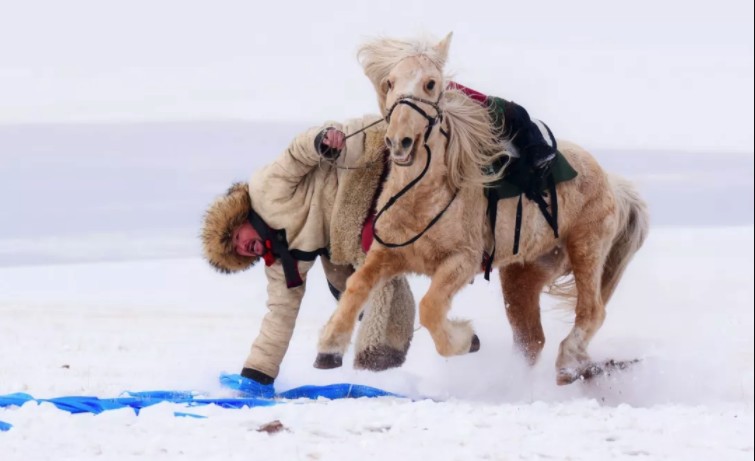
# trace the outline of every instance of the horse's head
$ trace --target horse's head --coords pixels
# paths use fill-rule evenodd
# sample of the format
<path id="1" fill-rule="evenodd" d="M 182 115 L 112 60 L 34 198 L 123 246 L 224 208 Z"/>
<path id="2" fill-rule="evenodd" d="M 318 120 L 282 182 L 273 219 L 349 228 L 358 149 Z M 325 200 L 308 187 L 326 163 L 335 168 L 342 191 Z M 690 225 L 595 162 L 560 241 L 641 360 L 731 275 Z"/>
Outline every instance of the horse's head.
<path id="1" fill-rule="evenodd" d="M 376 89 L 380 109 L 388 124 L 385 143 L 389 147 L 393 163 L 403 166 L 411 165 L 419 153 L 424 152 L 424 135 L 428 136 L 428 146 L 433 146 L 433 164 L 442 164 L 450 186 L 457 189 L 464 187 L 480 187 L 496 179 L 498 175 L 488 176 L 484 172 L 495 159 L 505 154 L 503 146 L 499 144 L 486 107 L 457 90 L 447 89 L 447 83 L 443 73 L 452 34 L 437 42 L 428 42 L 423 40 L 407 41 L 391 39 L 379 39 L 366 43 L 360 48 L 358 56 L 366 74 Z M 441 135 L 441 123 L 445 136 Z"/>
<path id="2" fill-rule="evenodd" d="M 364 47 L 360 52 L 365 70 L 378 91 L 378 98 L 383 114 L 386 118 L 388 125 L 385 141 L 390 151 L 392 160 L 398 165 L 406 166 L 413 163 L 417 151 L 423 144 L 423 138 L 427 129 L 442 121 L 442 111 L 439 104 L 445 85 L 443 70 L 451 38 L 451 34 L 435 45 L 427 45 L 418 43 L 384 40 Z"/>
<path id="3" fill-rule="evenodd" d="M 381 83 L 381 87 L 386 96 L 386 117 L 388 124 L 385 140 L 393 161 L 399 165 L 408 165 L 413 162 L 418 146 L 422 145 L 425 132 L 441 122 L 442 118 L 442 111 L 439 104 L 444 84 L 442 72 L 425 56 L 414 56 L 401 61 Z"/>

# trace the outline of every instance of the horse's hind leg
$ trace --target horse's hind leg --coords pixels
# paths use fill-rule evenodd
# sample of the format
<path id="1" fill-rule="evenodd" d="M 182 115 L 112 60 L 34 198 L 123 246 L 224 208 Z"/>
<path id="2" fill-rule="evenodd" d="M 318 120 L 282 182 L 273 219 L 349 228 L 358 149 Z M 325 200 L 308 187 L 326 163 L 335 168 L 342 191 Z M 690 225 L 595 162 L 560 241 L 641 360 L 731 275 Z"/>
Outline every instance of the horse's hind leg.
<path id="1" fill-rule="evenodd" d="M 348 278 L 345 291 L 341 295 L 337 308 L 321 332 L 318 347 L 318 355 L 314 365 L 317 368 L 334 368 L 341 365 L 343 354 L 347 348 L 351 338 L 358 313 L 363 306 L 372 290 L 376 285 L 400 272 L 402 258 L 395 254 L 390 254 L 388 250 L 377 249 L 369 253 L 364 265 Z"/>
<path id="2" fill-rule="evenodd" d="M 430 288 L 420 302 L 419 310 L 420 322 L 430 333 L 439 354 L 443 356 L 458 355 L 477 351 L 480 345 L 479 339 L 474 333 L 469 321 L 456 320 L 450 321 L 447 317 L 453 296 L 468 283 L 474 275 L 478 262 L 472 256 L 464 254 L 449 258 L 443 262 L 433 275 Z"/>
<path id="3" fill-rule="evenodd" d="M 606 313 L 601 294 L 601 278 L 610 242 L 611 231 L 607 224 L 594 224 L 590 226 L 572 230 L 567 241 L 567 250 L 574 276 L 577 292 L 576 314 L 574 327 L 560 345 L 557 363 L 557 384 L 568 384 L 578 379 L 584 369 L 590 365 L 590 359 L 586 349 L 594 335 L 603 323 Z"/>
<path id="4" fill-rule="evenodd" d="M 544 346 L 545 338 L 541 322 L 540 311 L 540 296 L 544 287 L 554 279 L 565 257 L 562 249 L 556 248 L 536 261 L 528 263 L 519 263 L 506 266 L 500 269 L 500 277 L 507 316 L 512 329 L 515 346 L 521 351 L 530 365 L 535 364 Z"/>

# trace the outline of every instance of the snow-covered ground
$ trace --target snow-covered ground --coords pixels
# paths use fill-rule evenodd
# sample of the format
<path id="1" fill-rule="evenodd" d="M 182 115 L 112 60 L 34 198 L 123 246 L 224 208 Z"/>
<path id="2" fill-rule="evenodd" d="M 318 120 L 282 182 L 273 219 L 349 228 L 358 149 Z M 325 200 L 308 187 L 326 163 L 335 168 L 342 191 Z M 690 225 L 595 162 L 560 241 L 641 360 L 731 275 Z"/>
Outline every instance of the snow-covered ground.
<path id="1" fill-rule="evenodd" d="M 263 408 L 228 410 L 210 406 L 190 409 L 208 419 L 174 418 L 181 405 L 161 404 L 141 411 L 118 410 L 96 415 L 70 415 L 47 404 L 0 409 L 0 420 L 14 425 L 8 432 L 0 432 L 0 460 L 72 459 L 364 459 L 670 459 L 753 459 L 753 159 L 746 155 L 627 152 L 595 152 L 604 166 L 635 181 L 650 202 L 654 227 L 646 244 L 631 265 L 608 309 L 608 318 L 590 347 L 594 358 L 643 359 L 632 371 L 564 387 L 556 387 L 554 364 L 557 346 L 572 324 L 572 314 L 543 297 L 546 346 L 539 364 L 530 370 L 513 351 L 499 286 L 479 278 L 456 298 L 452 315 L 472 319 L 483 344 L 479 353 L 445 360 L 437 355 L 426 331 L 418 328 L 404 367 L 378 374 L 353 370 L 349 355 L 342 369 L 323 371 L 312 368 L 317 332 L 335 306 L 318 266 L 312 274 L 296 331 L 276 385 L 279 391 L 306 384 L 350 382 L 372 385 L 413 398 L 299 401 Z M 0 241 L 0 395 L 22 391 L 41 398 L 68 395 L 116 396 L 126 390 L 182 389 L 226 396 L 216 379 L 221 371 L 238 372 L 264 312 L 264 276 L 260 267 L 236 276 L 217 275 L 198 256 L 198 228 L 204 206 L 234 179 L 245 179 L 253 168 L 269 160 L 300 127 L 263 127 L 269 144 L 261 145 L 250 126 L 201 125 L 173 126 L 3 127 L 0 132 L 3 154 Z M 257 432 L 257 427 L 278 418 L 288 430 L 275 434 Z M 427 289 L 427 279 L 410 280 L 417 297 Z"/>

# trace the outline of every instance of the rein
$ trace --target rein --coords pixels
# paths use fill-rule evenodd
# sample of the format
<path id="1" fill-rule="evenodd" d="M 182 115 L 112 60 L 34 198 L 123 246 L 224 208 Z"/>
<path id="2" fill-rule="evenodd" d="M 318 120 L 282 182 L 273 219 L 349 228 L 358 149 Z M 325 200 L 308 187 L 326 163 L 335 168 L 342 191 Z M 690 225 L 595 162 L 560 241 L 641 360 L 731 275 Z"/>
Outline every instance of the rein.
<path id="1" fill-rule="evenodd" d="M 346 170 L 360 170 L 368 168 L 377 163 L 384 162 L 386 159 L 381 158 L 356 166 L 348 166 L 338 165 L 336 160 L 331 160 L 325 159 L 321 157 L 319 161 L 321 164 L 325 163 L 337 169 Z"/>
<path id="2" fill-rule="evenodd" d="M 381 118 L 372 123 L 369 124 L 358 130 L 357 130 L 350 134 L 345 136 L 344 140 L 354 136 L 355 135 L 365 131 L 366 130 L 386 120 L 384 119 L 386 118 Z"/>
<path id="3" fill-rule="evenodd" d="M 387 248 L 394 248 L 403 247 L 412 244 L 425 234 L 431 227 L 437 223 L 453 202 L 458 194 L 458 190 L 455 191 L 451 199 L 447 204 L 430 222 L 423 230 L 413 237 L 402 243 L 396 243 L 386 242 L 379 237 L 377 230 L 377 224 L 380 217 L 390 208 L 406 193 L 420 181 L 428 171 L 430 165 L 432 153 L 430 148 L 427 142 L 434 127 L 442 121 L 443 115 L 438 103 L 443 94 L 443 92 L 435 103 L 431 101 L 409 95 L 403 95 L 399 97 L 389 109 L 385 118 L 390 124 L 390 118 L 393 111 L 399 104 L 403 104 L 407 105 L 422 115 L 428 122 L 424 135 L 423 142 L 423 146 L 426 150 L 427 154 L 426 164 L 420 174 L 411 181 L 396 194 L 392 196 L 376 215 L 373 225 L 373 233 L 374 239 Z M 413 100 L 430 105 L 436 110 L 436 116 L 432 117 L 410 100 Z M 440 127 L 440 131 L 448 140 L 449 134 Z"/>
<path id="4" fill-rule="evenodd" d="M 348 170 L 359 170 L 368 168 L 377 163 L 385 160 L 383 159 L 377 159 L 361 165 L 357 166 L 343 166 L 337 164 L 337 157 L 331 160 L 320 157 L 320 163 L 326 163 L 337 169 Z M 344 141 L 358 134 L 363 132 L 372 127 L 386 120 L 385 118 L 381 118 L 345 136 Z"/>

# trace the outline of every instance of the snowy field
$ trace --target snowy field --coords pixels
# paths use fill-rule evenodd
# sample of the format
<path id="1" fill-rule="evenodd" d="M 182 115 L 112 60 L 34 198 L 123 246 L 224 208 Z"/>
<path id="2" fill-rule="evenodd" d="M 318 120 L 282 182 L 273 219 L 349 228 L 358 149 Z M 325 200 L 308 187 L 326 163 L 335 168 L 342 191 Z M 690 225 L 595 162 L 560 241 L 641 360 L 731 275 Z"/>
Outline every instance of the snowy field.
<path id="1" fill-rule="evenodd" d="M 0 460 L 81 459 L 399 460 L 630 459 L 728 460 L 753 459 L 753 154 L 595 151 L 603 166 L 634 181 L 650 203 L 653 226 L 648 241 L 631 265 L 608 309 L 608 318 L 589 349 L 595 359 L 643 359 L 633 370 L 563 387 L 556 386 L 554 364 L 558 344 L 570 328 L 574 316 L 543 296 L 546 347 L 538 365 L 530 370 L 513 351 L 499 286 L 479 278 L 456 298 L 452 315 L 472 319 L 483 344 L 479 353 L 445 360 L 437 355 L 427 332 L 418 328 L 404 367 L 378 374 L 352 370 L 350 355 L 341 369 L 324 371 L 312 368 L 318 331 L 335 306 L 318 265 L 312 274 L 294 337 L 275 386 L 279 391 L 307 384 L 350 382 L 375 386 L 410 397 L 327 401 L 295 401 L 271 407 L 236 410 L 208 406 L 190 409 L 207 419 L 174 418 L 181 405 L 162 404 L 143 410 L 138 417 L 128 408 L 94 415 L 70 415 L 47 404 L 0 409 L 0 420 L 14 425 L 0 436 Z M 216 275 L 199 256 L 198 226 L 205 206 L 234 180 L 245 179 L 254 168 L 270 160 L 302 126 L 221 124 L 0 126 L 0 211 L 0 395 L 23 391 L 39 398 L 73 395 L 117 396 L 124 391 L 168 389 L 198 391 L 210 396 L 231 395 L 217 383 L 220 372 L 238 372 L 264 313 L 265 280 L 260 266 L 238 276 Z M 287 430 L 270 435 L 256 428 L 279 419 Z M 427 279 L 410 280 L 417 298 L 428 286 Z"/>

